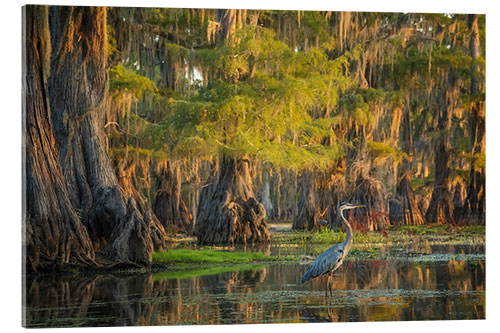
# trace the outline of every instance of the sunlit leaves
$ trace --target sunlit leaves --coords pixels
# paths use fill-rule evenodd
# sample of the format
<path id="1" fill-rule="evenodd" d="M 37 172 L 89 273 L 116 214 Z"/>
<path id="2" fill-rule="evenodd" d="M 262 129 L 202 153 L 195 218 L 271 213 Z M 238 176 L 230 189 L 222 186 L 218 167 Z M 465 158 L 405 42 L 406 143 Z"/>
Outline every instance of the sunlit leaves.
<path id="1" fill-rule="evenodd" d="M 204 87 L 199 87 L 186 99 L 175 104 L 175 113 L 169 121 L 184 137 L 178 148 L 187 151 L 202 147 L 208 152 L 237 156 L 250 155 L 258 159 L 271 162 L 277 165 L 298 170 L 311 167 L 325 168 L 341 157 L 340 147 L 336 141 L 332 126 L 337 119 L 335 115 L 323 116 L 326 109 L 335 110 L 340 94 L 352 84 L 346 74 L 348 70 L 348 55 L 332 60 L 320 48 L 310 48 L 305 51 L 295 51 L 275 38 L 273 31 L 260 27 L 253 27 L 237 31 L 234 36 L 240 41 L 235 47 L 226 45 L 213 49 L 197 50 L 190 58 L 201 66 L 209 67 L 216 71 L 215 78 Z"/>
<path id="2" fill-rule="evenodd" d="M 379 158 L 392 157 L 394 160 L 399 161 L 403 159 L 409 159 L 408 155 L 400 150 L 399 148 L 395 148 L 386 143 L 382 142 L 377 142 L 369 140 L 367 143 L 368 148 L 370 152 L 374 158 Z"/>
<path id="3" fill-rule="evenodd" d="M 121 65 L 119 65 L 114 67 L 110 68 L 109 72 L 110 76 L 110 89 L 111 93 L 119 94 L 125 91 L 132 93 L 136 98 L 141 98 L 144 93 L 148 91 L 153 93 L 156 89 L 155 84 L 149 79 L 143 76 L 139 75 L 132 70 L 128 69 Z"/>

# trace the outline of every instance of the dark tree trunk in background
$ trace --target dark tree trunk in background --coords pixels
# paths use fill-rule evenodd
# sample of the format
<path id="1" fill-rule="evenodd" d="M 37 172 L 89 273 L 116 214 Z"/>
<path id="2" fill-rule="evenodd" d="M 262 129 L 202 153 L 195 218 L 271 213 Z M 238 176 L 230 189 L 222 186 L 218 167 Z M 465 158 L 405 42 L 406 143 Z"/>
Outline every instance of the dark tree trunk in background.
<path id="1" fill-rule="evenodd" d="M 370 213 L 364 220 L 364 228 L 371 231 L 376 230 L 384 230 L 389 226 L 390 222 L 386 212 L 386 203 L 385 190 L 380 181 L 370 176 L 370 162 L 368 157 L 367 136 L 363 127 L 357 130 L 351 129 L 349 132 L 349 139 L 357 143 L 353 148 L 348 150 L 347 159 L 346 186 L 347 198 L 342 201 L 368 206 L 366 210 Z"/>
<path id="2" fill-rule="evenodd" d="M 237 42 L 234 39 L 234 33 L 237 28 L 241 28 L 246 22 L 246 10 L 238 9 L 217 9 L 217 21 L 219 22 L 218 37 L 218 42 L 223 43 L 229 43 L 234 45 Z"/>
<path id="3" fill-rule="evenodd" d="M 24 247 L 26 262 L 25 268 L 28 272 L 49 269 L 54 266 L 69 263 L 92 264 L 94 259 L 94 250 L 87 232 L 70 201 L 59 162 L 59 154 L 55 140 L 50 111 L 47 81 L 50 71 L 50 59 L 51 47 L 48 20 L 48 8 L 44 6 L 26 6 L 23 11 L 25 25 L 23 51 L 24 70 L 23 81 L 25 123 L 23 127 L 25 142 L 25 157 L 26 174 L 23 178 L 26 191 L 25 215 Z"/>
<path id="4" fill-rule="evenodd" d="M 102 7 L 51 7 L 50 23 L 52 46 L 51 76 L 49 83 L 51 109 L 58 147 L 60 147 L 60 159 L 71 202 L 82 211 L 84 221 L 95 244 L 111 260 L 140 263 L 146 265 L 150 263 L 153 244 L 150 233 L 150 221 L 138 210 L 134 198 L 128 198 L 120 187 L 107 153 L 107 149 L 103 123 L 108 90 L 106 8 Z"/>
<path id="5" fill-rule="evenodd" d="M 440 224 L 453 222 L 453 203 L 451 193 L 449 189 L 449 153 L 446 142 L 446 138 L 442 136 L 437 145 L 435 159 L 436 170 L 435 173 L 435 183 L 429 207 L 426 213 L 426 220 L 430 223 L 438 223 Z"/>
<path id="6" fill-rule="evenodd" d="M 197 217 L 196 236 L 200 244 L 225 244 L 267 242 L 271 239 L 265 219 L 265 209 L 256 199 L 253 191 L 248 159 L 239 159 L 223 157 L 220 167 L 218 179 L 209 179 L 213 184 L 206 186 L 212 188 L 203 190 L 200 195 L 200 200 Z"/>
<path id="7" fill-rule="evenodd" d="M 412 187 L 412 165 L 411 161 L 412 151 L 412 142 L 410 116 L 410 110 L 408 106 L 403 109 L 401 140 L 402 150 L 409 156 L 410 160 L 405 160 L 401 165 L 399 177 L 400 181 L 397 187 L 397 200 L 391 201 L 390 218 L 392 224 L 415 225 L 420 225 L 425 223 L 421 212 L 418 206 Z"/>
<path id="8" fill-rule="evenodd" d="M 293 229 L 303 229 L 312 230 L 318 227 L 317 221 L 318 222 L 321 213 L 318 206 L 316 195 L 317 190 L 315 185 L 315 178 L 313 173 L 304 173 L 302 177 L 302 194 L 301 199 L 299 203 L 298 210 L 298 214 L 293 223 Z"/>
<path id="9" fill-rule="evenodd" d="M 442 102 L 437 106 L 439 109 L 439 116 L 438 129 L 440 133 L 436 144 L 435 157 L 435 176 L 434 187 L 430 203 L 426 213 L 426 221 L 430 223 L 436 223 L 441 224 L 454 222 L 453 213 L 454 208 L 451 194 L 450 171 L 450 162 L 449 133 L 451 126 L 451 119 L 456 96 L 455 95 L 456 85 L 455 87 L 456 78 L 456 74 L 450 71 L 447 75 L 447 86 L 446 91 L 442 98 Z"/>
<path id="10" fill-rule="evenodd" d="M 189 234 L 193 233 L 192 215 L 181 197 L 181 177 L 179 165 L 176 164 L 179 162 L 169 161 L 164 161 L 166 162 L 159 163 L 156 168 L 156 174 L 158 186 L 155 196 L 152 208 L 162 225 L 166 228 L 170 225 L 176 227 L 181 231 Z"/>
<path id="11" fill-rule="evenodd" d="M 459 210 L 457 218 L 465 219 L 470 223 L 474 223 L 485 224 L 485 175 L 484 168 L 477 167 L 472 161 L 469 179 L 469 184 L 467 190 L 467 195 L 464 206 Z M 485 150 L 485 108 L 484 101 L 476 101 L 472 106 L 470 120 L 470 128 L 471 132 L 470 139 L 473 155 L 484 154 Z M 478 72 L 480 71 L 477 61 L 480 55 L 479 34 L 478 28 L 477 15 L 469 14 L 470 46 L 470 52 L 472 60 L 471 71 L 471 96 L 477 96 L 480 92 Z"/>
<path id="12" fill-rule="evenodd" d="M 262 178 L 263 184 L 261 195 L 261 202 L 265 209 L 267 218 L 271 218 L 274 214 L 273 213 L 273 205 L 270 198 L 270 169 L 269 165 L 265 164 L 264 163 L 262 172 L 263 174 Z"/>

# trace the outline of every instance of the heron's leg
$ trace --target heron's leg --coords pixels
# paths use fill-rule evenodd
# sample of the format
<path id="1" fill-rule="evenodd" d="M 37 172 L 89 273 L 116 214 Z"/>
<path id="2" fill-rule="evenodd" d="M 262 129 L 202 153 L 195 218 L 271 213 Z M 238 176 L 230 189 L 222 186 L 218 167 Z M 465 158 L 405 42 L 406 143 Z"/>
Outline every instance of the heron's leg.
<path id="1" fill-rule="evenodd" d="M 329 296 L 328 295 L 328 294 L 329 289 L 331 294 L 331 290 L 332 290 L 330 285 L 333 285 L 333 281 L 332 272 L 330 272 L 328 276 L 327 284 L 326 286 L 325 297 Z"/>
<path id="2" fill-rule="evenodd" d="M 330 284 L 329 283 L 330 296 L 333 296 L 333 272 L 330 272 L 329 278 Z"/>

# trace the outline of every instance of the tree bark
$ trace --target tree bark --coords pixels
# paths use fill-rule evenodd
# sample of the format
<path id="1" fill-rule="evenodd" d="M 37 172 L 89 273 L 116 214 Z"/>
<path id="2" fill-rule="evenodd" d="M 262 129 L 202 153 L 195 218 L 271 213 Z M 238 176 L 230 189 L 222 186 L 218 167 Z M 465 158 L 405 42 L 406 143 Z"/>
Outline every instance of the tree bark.
<path id="1" fill-rule="evenodd" d="M 167 235 L 163 226 L 155 214 L 146 198 L 138 189 L 136 178 L 137 180 L 136 171 L 136 160 L 127 153 L 125 156 L 117 161 L 115 168 L 118 179 L 119 186 L 123 189 L 126 198 L 132 198 L 135 200 L 137 208 L 144 218 L 150 229 L 153 246 L 154 251 L 163 251 L 167 245 L 165 240 Z"/>
<path id="2" fill-rule="evenodd" d="M 454 221 L 453 216 L 453 203 L 449 186 L 449 152 L 447 148 L 445 137 L 442 137 L 439 142 L 436 149 L 435 163 L 436 167 L 435 176 L 436 177 L 431 200 L 426 215 L 426 220 L 431 223 L 436 223 L 440 224 L 452 222 Z"/>
<path id="3" fill-rule="evenodd" d="M 50 72 L 50 57 L 51 47 L 48 20 L 48 6 L 25 6 L 23 12 L 25 26 L 23 50 L 24 69 L 23 78 L 24 105 L 23 106 L 25 123 L 23 129 L 26 174 L 23 180 L 25 186 L 24 241 L 23 247 L 26 261 L 24 266 L 27 272 L 46 270 L 61 264 L 76 263 L 87 265 L 94 264 L 94 249 L 87 232 L 69 199 L 60 164 L 50 111 L 47 80 Z"/>
<path id="4" fill-rule="evenodd" d="M 356 146 L 348 150 L 347 159 L 346 183 L 347 201 L 356 204 L 366 205 L 367 210 L 370 214 L 364 218 L 364 228 L 371 231 L 376 230 L 384 230 L 391 224 L 386 213 L 386 200 L 385 189 L 380 181 L 370 176 L 370 161 L 368 157 L 367 136 L 365 130 L 362 126 L 357 132 L 353 127 L 349 131 L 349 140 L 357 141 Z"/>
<path id="5" fill-rule="evenodd" d="M 181 196 L 181 176 L 179 167 L 175 161 L 166 161 L 158 164 L 156 168 L 156 173 L 158 186 L 153 203 L 153 210 L 164 228 L 171 226 L 175 226 L 181 231 L 188 234 L 193 234 L 193 229 L 192 216 L 183 200 Z"/>
<path id="6" fill-rule="evenodd" d="M 454 207 L 451 194 L 450 173 L 450 164 L 449 133 L 451 126 L 451 119 L 455 98 L 454 94 L 456 78 L 456 74 L 450 71 L 447 75 L 447 83 L 445 81 L 446 91 L 438 108 L 440 109 L 439 116 L 438 129 L 440 133 L 436 146 L 435 155 L 435 178 L 434 187 L 429 207 L 426 213 L 426 218 L 427 222 L 440 224 L 454 222 L 453 213 Z"/>
<path id="7" fill-rule="evenodd" d="M 317 223 L 319 219 L 320 213 L 317 201 L 316 195 L 315 176 L 311 173 L 304 173 L 302 177 L 302 196 L 298 208 L 298 214 L 294 221 L 293 225 L 293 229 L 305 229 L 310 230 L 317 229 L 318 225 Z"/>
<path id="8" fill-rule="evenodd" d="M 266 216 L 267 218 L 271 218 L 274 214 L 273 213 L 273 205 L 270 198 L 270 167 L 266 164 L 264 164 L 262 168 L 263 176 L 263 183 L 261 195 L 261 203 L 264 207 L 266 212 Z"/>
<path id="9" fill-rule="evenodd" d="M 222 160 L 218 179 L 208 179 L 213 183 L 203 190 L 200 195 L 200 202 L 197 215 L 196 236 L 200 244 L 225 244 L 267 242 L 271 239 L 265 219 L 265 209 L 256 199 L 253 191 L 249 168 L 249 161 L 244 158 L 238 159 L 225 156 Z"/>
<path id="10" fill-rule="evenodd" d="M 411 160 L 407 160 L 402 163 L 399 177 L 400 181 L 397 187 L 397 195 L 399 200 L 395 200 L 391 201 L 390 218 L 392 224 L 415 225 L 421 225 L 425 223 L 419 208 L 411 185 L 412 181 L 412 165 Z M 410 116 L 410 111 L 409 107 L 405 107 L 403 113 L 401 139 L 402 150 L 411 158 L 412 154 L 412 142 Z"/>
<path id="11" fill-rule="evenodd" d="M 470 171 L 468 188 L 464 206 L 459 210 L 457 218 L 466 220 L 470 223 L 474 223 L 485 224 L 485 175 L 484 168 L 478 168 L 472 160 Z M 472 148 L 472 153 L 475 157 L 479 154 L 484 154 L 485 130 L 485 106 L 483 101 L 472 103 L 470 119 L 470 140 Z M 471 71 L 471 96 L 477 96 L 480 92 L 479 80 L 478 76 L 480 68 L 477 62 L 480 54 L 478 18 L 476 14 L 469 14 L 470 44 L 470 52 L 472 60 Z"/>
<path id="12" fill-rule="evenodd" d="M 150 262 L 153 247 L 150 235 L 151 224 L 138 210 L 134 200 L 130 200 L 121 189 L 108 156 L 104 128 L 104 118 L 108 91 L 107 52 L 106 7 L 52 7 L 50 23 L 51 37 L 53 48 L 51 65 L 52 69 L 49 83 L 51 110 L 56 134 L 57 144 L 60 149 L 60 159 L 71 202 L 82 211 L 83 219 L 96 246 L 111 260 L 146 264 Z"/>

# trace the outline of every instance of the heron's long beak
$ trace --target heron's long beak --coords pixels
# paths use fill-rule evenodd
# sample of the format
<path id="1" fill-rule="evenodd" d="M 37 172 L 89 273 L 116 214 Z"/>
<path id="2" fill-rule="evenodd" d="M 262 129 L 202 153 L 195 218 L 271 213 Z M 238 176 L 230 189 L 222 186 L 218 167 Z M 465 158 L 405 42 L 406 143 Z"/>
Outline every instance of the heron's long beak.
<path id="1" fill-rule="evenodd" d="M 351 206 L 351 208 L 357 208 L 362 207 L 366 207 L 366 205 L 353 205 L 355 206 Z"/>

